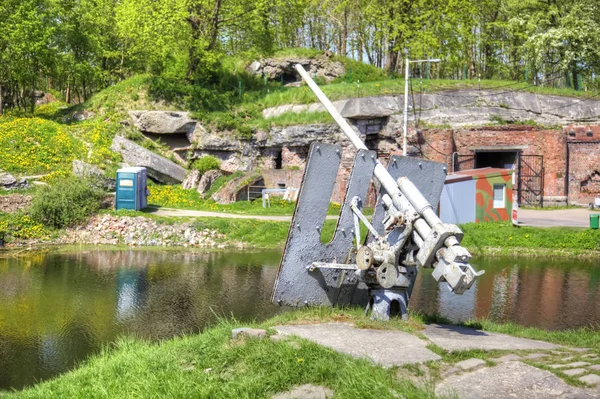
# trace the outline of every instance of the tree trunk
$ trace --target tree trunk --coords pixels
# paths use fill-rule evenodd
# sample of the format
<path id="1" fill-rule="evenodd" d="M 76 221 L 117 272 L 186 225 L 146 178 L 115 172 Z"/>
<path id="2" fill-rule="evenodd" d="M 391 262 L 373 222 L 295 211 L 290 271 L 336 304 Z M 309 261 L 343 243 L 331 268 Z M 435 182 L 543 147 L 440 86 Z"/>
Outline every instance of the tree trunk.
<path id="1" fill-rule="evenodd" d="M 344 9 L 343 16 L 341 33 L 340 40 L 340 55 L 345 57 L 347 54 L 347 49 L 348 27 L 348 10 L 346 6 Z"/>
<path id="2" fill-rule="evenodd" d="M 71 87 L 70 80 L 68 77 L 66 91 L 65 96 L 65 100 L 67 104 L 70 104 L 71 102 Z"/>
<path id="3" fill-rule="evenodd" d="M 573 84 L 572 85 L 575 90 L 580 90 L 578 78 L 578 72 L 576 67 L 572 67 L 571 72 L 572 76 L 572 80 Z"/>

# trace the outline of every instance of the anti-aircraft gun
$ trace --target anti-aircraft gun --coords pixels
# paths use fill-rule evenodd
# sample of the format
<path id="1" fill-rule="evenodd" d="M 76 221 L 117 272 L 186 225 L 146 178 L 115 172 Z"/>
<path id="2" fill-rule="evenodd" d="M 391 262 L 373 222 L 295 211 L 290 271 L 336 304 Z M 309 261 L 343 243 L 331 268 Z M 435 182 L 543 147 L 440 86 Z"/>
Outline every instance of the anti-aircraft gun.
<path id="1" fill-rule="evenodd" d="M 456 225 L 442 223 L 431 204 L 439 201 L 446 174 L 446 168 L 444 164 L 407 157 L 393 156 L 386 170 L 373 151 L 369 151 L 358 135 L 309 76 L 299 63 L 296 69 L 340 127 L 357 151 L 334 236 L 328 244 L 321 243 L 321 233 L 341 160 L 341 146 L 316 142 L 311 145 L 297 204 L 274 289 L 273 301 L 282 305 L 342 305 L 355 304 L 366 305 L 366 312 L 372 308 L 372 318 L 387 320 L 391 316 L 407 317 L 407 307 L 419 267 L 433 268 L 432 276 L 439 282 L 447 282 L 450 290 L 461 295 L 472 286 L 476 278 L 485 272 L 476 272 L 470 264 L 471 254 L 459 244 L 464 234 Z M 380 183 L 379 198 L 371 221 L 361 212 L 373 176 Z M 366 240 L 361 241 L 361 221 L 368 231 Z"/>

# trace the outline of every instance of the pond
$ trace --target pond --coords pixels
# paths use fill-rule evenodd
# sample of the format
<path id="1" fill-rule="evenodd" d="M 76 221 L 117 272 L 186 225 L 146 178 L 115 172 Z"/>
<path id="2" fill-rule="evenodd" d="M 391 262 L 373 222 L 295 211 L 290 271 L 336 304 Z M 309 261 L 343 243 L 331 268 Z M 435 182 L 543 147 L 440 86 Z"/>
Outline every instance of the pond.
<path id="1" fill-rule="evenodd" d="M 232 316 L 242 321 L 267 319 L 283 309 L 269 302 L 281 254 L 277 252 L 218 252 L 202 253 L 171 251 L 125 250 L 121 251 L 87 250 L 70 253 L 52 253 L 0 259 L 0 389 L 18 389 L 66 371 L 121 336 L 130 334 L 151 339 L 167 338 L 186 333 L 196 333 L 219 318 Z M 473 263 L 487 272 L 472 289 L 461 297 L 450 293 L 444 285 L 438 286 L 427 269 L 419 274 L 410 307 L 428 314 L 436 313 L 458 322 L 473 317 L 482 317 L 551 329 L 561 329 L 588 326 L 597 327 L 600 322 L 600 261 L 545 260 L 528 258 L 478 258 Z"/>

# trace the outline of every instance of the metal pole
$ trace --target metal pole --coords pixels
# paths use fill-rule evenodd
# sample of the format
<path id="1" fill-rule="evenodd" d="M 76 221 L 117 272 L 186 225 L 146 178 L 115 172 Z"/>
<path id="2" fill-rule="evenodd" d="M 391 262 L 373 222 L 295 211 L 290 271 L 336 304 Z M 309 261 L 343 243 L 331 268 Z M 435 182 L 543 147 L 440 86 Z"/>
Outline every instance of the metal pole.
<path id="1" fill-rule="evenodd" d="M 403 136 L 403 156 L 407 156 L 407 141 L 408 119 L 408 104 L 409 70 L 409 59 L 407 56 L 406 60 L 405 73 L 405 82 L 404 105 L 404 113 Z"/>

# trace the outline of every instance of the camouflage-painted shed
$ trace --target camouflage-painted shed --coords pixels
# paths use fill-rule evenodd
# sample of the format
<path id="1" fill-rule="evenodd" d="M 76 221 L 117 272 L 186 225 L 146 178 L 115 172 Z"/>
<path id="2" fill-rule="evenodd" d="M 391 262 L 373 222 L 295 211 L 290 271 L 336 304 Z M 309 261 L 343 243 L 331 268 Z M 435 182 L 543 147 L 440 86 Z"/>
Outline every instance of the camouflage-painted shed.
<path id="1" fill-rule="evenodd" d="M 512 179 L 513 169 L 487 168 L 469 170 L 447 175 L 441 197 L 439 208 L 440 217 L 443 222 L 457 224 L 473 222 L 502 221 L 509 221 L 512 209 L 513 189 Z"/>

